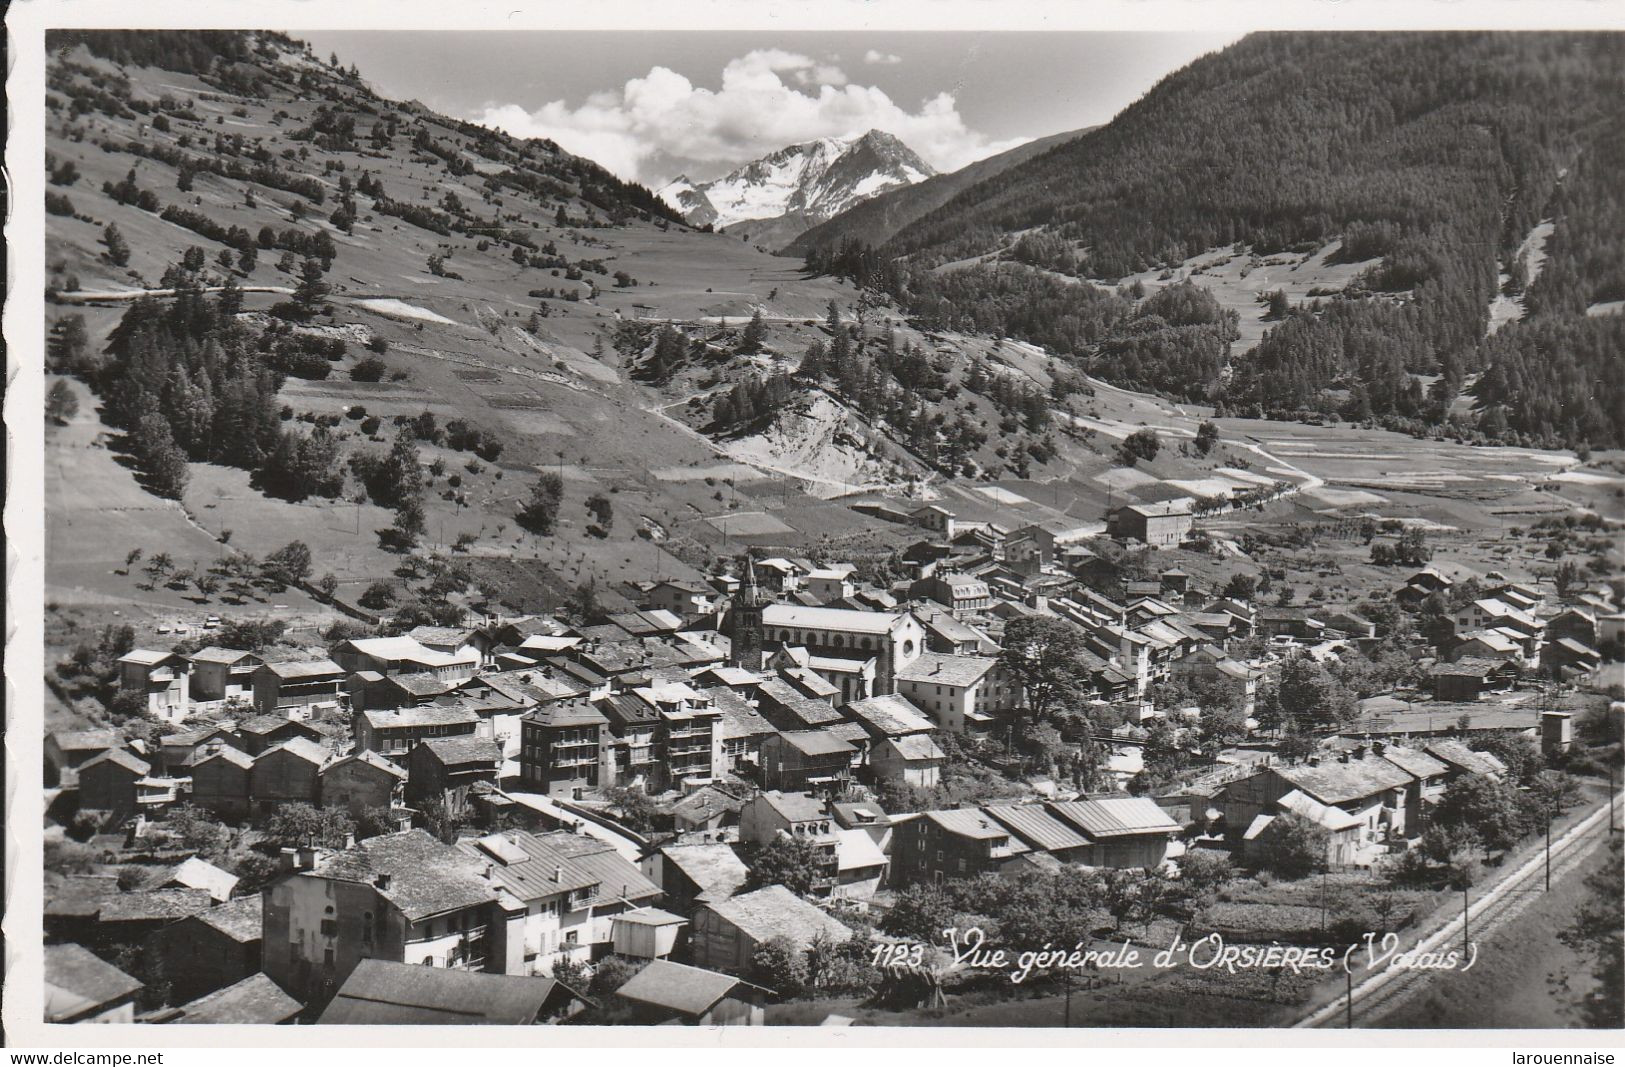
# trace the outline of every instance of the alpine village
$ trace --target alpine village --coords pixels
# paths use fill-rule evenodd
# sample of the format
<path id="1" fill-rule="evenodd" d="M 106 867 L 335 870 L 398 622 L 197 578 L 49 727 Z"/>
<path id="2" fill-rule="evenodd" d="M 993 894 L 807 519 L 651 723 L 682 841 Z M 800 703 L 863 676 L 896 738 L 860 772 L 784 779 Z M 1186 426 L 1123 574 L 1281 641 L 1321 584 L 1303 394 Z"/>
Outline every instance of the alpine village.
<path id="1" fill-rule="evenodd" d="M 1621 1026 L 1619 777 L 1625 672 L 1625 191 L 1625 49 L 1605 34 L 1252 34 L 1171 74 L 1113 119 L 939 175 L 889 133 L 784 150 L 832 180 L 837 157 L 879 174 L 815 213 L 730 217 L 724 180 L 654 192 L 567 151 L 380 97 L 356 69 L 279 32 L 51 31 L 47 44 L 45 964 L 48 1021 L 337 1025 Z M 1473 971 L 1407 974 L 1370 995 L 1309 960 L 1392 933 L 1400 952 L 1478 951 Z M 1214 966 L 1232 949 L 1273 953 L 1268 967 Z"/>

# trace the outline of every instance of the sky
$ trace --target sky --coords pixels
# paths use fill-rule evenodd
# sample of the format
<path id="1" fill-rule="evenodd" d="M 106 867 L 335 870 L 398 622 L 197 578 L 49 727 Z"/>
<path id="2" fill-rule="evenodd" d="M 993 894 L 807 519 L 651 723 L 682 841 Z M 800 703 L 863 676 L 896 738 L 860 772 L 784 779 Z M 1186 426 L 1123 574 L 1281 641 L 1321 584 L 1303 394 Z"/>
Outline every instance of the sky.
<path id="1" fill-rule="evenodd" d="M 514 32 L 317 31 L 294 32 L 324 58 L 334 52 L 386 97 L 417 100 L 438 112 L 523 136 L 546 137 L 626 178 L 657 187 L 681 173 L 702 182 L 787 145 L 825 137 L 855 137 L 874 127 L 896 135 L 939 171 L 950 171 L 1035 138 L 1105 123 L 1168 74 L 1240 35 L 1125 32 Z"/>

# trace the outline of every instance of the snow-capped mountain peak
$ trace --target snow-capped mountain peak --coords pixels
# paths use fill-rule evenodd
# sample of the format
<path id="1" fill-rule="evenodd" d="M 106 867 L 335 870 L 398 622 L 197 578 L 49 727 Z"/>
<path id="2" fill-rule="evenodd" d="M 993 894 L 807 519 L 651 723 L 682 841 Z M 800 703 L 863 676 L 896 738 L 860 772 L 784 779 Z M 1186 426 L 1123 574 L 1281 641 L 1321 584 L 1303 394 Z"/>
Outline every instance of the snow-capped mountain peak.
<path id="1" fill-rule="evenodd" d="M 825 138 L 785 147 L 710 182 L 695 183 L 683 175 L 660 189 L 658 194 L 696 225 L 711 223 L 723 228 L 742 221 L 795 216 L 809 227 L 832 217 L 856 203 L 890 189 L 924 180 L 936 172 L 895 136 L 875 129 L 860 136 L 846 139 Z"/>

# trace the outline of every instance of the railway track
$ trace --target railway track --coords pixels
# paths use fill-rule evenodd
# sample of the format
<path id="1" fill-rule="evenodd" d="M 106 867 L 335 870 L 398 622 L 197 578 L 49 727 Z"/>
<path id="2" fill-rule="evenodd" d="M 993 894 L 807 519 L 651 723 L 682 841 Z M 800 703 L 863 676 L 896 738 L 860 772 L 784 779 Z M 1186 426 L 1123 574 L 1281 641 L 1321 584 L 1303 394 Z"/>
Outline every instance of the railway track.
<path id="1" fill-rule="evenodd" d="M 1480 942 L 1512 922 L 1543 897 L 1547 853 L 1542 848 L 1510 874 L 1468 905 L 1465 918 L 1468 932 L 1463 936 L 1463 916 L 1459 913 L 1422 938 L 1411 949 L 1417 953 L 1444 952 L 1461 948 L 1464 941 Z M 1356 978 L 1350 992 L 1316 1008 L 1293 1024 L 1295 1028 L 1335 1028 L 1351 1024 L 1372 1027 L 1441 972 L 1433 970 L 1390 969 L 1385 967 Z M 1551 870 L 1554 880 L 1571 872 L 1608 841 L 1610 807 L 1617 809 L 1621 798 L 1617 793 L 1604 805 L 1551 842 Z"/>

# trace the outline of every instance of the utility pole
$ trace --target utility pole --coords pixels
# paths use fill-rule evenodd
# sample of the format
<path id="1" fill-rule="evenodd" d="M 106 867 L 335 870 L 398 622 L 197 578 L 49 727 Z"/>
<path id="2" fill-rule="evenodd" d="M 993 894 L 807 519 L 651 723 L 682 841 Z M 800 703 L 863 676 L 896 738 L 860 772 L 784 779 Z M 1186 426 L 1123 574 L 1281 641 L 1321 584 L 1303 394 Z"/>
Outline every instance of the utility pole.
<path id="1" fill-rule="evenodd" d="M 1345 1023 L 1346 1028 L 1352 1029 L 1352 970 L 1345 967 L 1346 975 L 1346 1000 Z"/>
<path id="2" fill-rule="evenodd" d="M 1469 911 L 1470 905 L 1469 884 L 1464 875 L 1462 888 L 1463 894 L 1463 940 L 1464 952 L 1470 953 L 1471 947 L 1469 929 Z"/>
<path id="3" fill-rule="evenodd" d="M 1552 818 L 1552 806 L 1548 804 L 1545 839 L 1545 891 L 1549 893 L 1551 886 L 1551 840 Z M 1612 803 L 1612 797 L 1610 797 L 1610 806 Z"/>
<path id="4" fill-rule="evenodd" d="M 1321 905 L 1320 926 L 1322 935 L 1326 932 L 1327 922 L 1327 882 L 1329 870 L 1329 859 L 1323 863 L 1321 886 Z"/>

